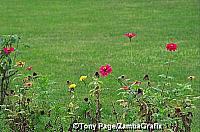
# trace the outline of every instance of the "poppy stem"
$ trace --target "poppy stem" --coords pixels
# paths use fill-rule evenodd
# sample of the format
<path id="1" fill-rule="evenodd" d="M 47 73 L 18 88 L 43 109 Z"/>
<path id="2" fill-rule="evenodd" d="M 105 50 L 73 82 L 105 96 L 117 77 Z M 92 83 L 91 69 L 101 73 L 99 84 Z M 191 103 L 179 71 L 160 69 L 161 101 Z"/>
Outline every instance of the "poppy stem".
<path id="1" fill-rule="evenodd" d="M 129 38 L 129 39 L 131 43 L 131 38 Z"/>
<path id="2" fill-rule="evenodd" d="M 169 70 L 171 65 L 170 62 L 171 64 L 170 59 L 171 56 L 170 55 L 168 62 L 168 67 L 167 68 L 165 80 L 167 80 L 169 74 Z M 161 96 L 162 96 L 166 85 L 166 82 L 164 82 L 163 87 L 161 92 Z"/>
<path id="3" fill-rule="evenodd" d="M 131 66 L 132 65 L 133 59 L 133 55 L 132 51 L 133 51 L 132 45 L 130 45 L 130 52 L 131 60 L 130 58 L 131 62 Z"/>

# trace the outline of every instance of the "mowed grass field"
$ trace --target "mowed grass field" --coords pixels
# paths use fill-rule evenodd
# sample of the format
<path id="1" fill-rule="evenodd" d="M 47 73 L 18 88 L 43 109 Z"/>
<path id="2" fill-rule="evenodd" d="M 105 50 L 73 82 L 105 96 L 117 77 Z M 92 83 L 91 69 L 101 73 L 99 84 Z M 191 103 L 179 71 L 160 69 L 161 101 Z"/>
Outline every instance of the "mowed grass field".
<path id="1" fill-rule="evenodd" d="M 165 45 L 170 42 L 178 43 L 178 48 L 177 52 L 173 53 L 175 62 L 170 69 L 169 74 L 175 78 L 175 83 L 186 83 L 188 76 L 193 75 L 196 77 L 193 83 L 194 94 L 199 95 L 200 77 L 200 52 L 199 54 L 200 46 L 200 0 L 0 0 L 0 34 L 18 34 L 21 38 L 20 55 L 17 57 L 21 60 L 26 61 L 27 66 L 32 65 L 34 70 L 39 74 L 49 76 L 50 80 L 57 82 L 54 86 L 49 89 L 53 92 L 47 103 L 54 102 L 58 103 L 58 106 L 67 106 L 68 101 L 67 92 L 66 79 L 78 83 L 80 75 L 87 75 L 91 76 L 94 72 L 98 70 L 100 66 L 109 63 L 113 69 L 113 75 L 118 76 L 123 74 L 134 80 L 141 80 L 145 74 L 149 74 L 152 82 L 156 82 L 160 81 L 159 74 L 165 74 L 167 68 L 164 64 L 169 53 L 166 52 Z M 102 97 L 105 105 L 104 112 L 111 112 L 110 109 L 106 109 L 110 104 L 111 97 L 115 100 L 120 98 L 116 94 L 116 90 L 120 86 L 114 82 L 112 76 L 104 79 L 105 86 L 109 89 L 103 91 Z M 81 100 L 87 95 L 89 89 L 77 87 L 78 94 Z M 122 35 L 127 32 L 135 32 L 137 35 L 130 44 L 129 39 Z M 200 116 L 197 110 L 194 117 L 194 132 L 198 132 L 198 121 Z M 198 110 L 200 104 L 196 102 Z M 24 45 L 30 45 L 29 49 Z M 59 114 L 64 116 L 64 113 Z"/>

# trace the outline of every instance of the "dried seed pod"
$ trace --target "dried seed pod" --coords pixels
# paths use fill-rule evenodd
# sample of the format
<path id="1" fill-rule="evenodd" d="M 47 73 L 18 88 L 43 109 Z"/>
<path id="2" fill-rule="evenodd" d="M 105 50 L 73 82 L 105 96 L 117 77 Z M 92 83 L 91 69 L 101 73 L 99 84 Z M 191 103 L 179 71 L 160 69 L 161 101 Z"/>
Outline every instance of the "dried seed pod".
<path id="1" fill-rule="evenodd" d="M 142 103 L 141 101 L 140 108 L 140 115 L 143 116 L 147 115 L 148 113 L 148 106 L 146 102 L 145 104 L 144 100 Z"/>
<path id="2" fill-rule="evenodd" d="M 143 79 L 144 80 L 149 80 L 149 76 L 150 75 L 146 74 Z"/>
<path id="3" fill-rule="evenodd" d="M 84 101 L 87 102 L 90 100 L 86 97 L 85 99 L 84 97 Z"/>
<path id="4" fill-rule="evenodd" d="M 44 115 L 45 113 L 44 109 L 43 111 L 42 109 L 40 112 L 41 115 Z"/>
<path id="5" fill-rule="evenodd" d="M 95 72 L 95 75 L 93 75 L 97 78 L 101 77 L 100 76 L 99 72 Z"/>

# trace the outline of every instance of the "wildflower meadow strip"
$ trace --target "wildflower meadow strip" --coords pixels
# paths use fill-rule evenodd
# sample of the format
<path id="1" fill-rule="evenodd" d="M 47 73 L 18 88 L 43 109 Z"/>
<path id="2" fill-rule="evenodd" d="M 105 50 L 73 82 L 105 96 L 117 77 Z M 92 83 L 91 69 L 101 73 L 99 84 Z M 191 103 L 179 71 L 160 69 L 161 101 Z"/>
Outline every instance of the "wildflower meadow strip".
<path id="1" fill-rule="evenodd" d="M 80 75 L 80 78 L 76 77 L 79 82 L 68 80 L 66 82 L 67 93 L 68 99 L 62 107 L 57 103 L 53 102 L 48 102 L 50 97 L 52 97 L 53 92 L 48 90 L 56 83 L 50 81 L 47 77 L 39 75 L 34 71 L 34 67 L 27 62 L 17 59 L 18 44 L 21 39 L 16 35 L 7 35 L 0 37 L 1 51 L 0 50 L 1 63 L 1 81 L 0 86 L 1 90 L 0 103 L 0 116 L 4 118 L 4 120 L 8 126 L 7 131 L 19 131 L 23 132 L 30 131 L 69 131 L 71 132 L 75 130 L 77 131 L 91 127 L 96 132 L 101 131 L 101 129 L 105 129 L 118 130 L 122 131 L 131 129 L 144 129 L 150 132 L 154 131 L 155 127 L 152 127 L 156 124 L 164 131 L 172 131 L 176 132 L 180 131 L 191 132 L 192 118 L 194 109 L 196 108 L 193 103 L 198 97 L 192 96 L 192 82 L 196 77 L 192 75 L 188 77 L 188 82 L 182 84 L 176 83 L 174 78 L 170 76 L 171 70 L 175 64 L 173 59 L 173 55 L 178 53 L 178 44 L 174 43 L 169 43 L 165 45 L 168 56 L 166 64 L 166 73 L 160 75 L 161 81 L 155 82 L 151 82 L 151 76 L 147 74 L 142 78 L 138 79 L 133 79 L 127 75 L 122 75 L 118 77 L 114 76 L 116 68 L 109 64 L 101 65 L 94 74 Z M 111 78 L 119 84 L 115 90 L 116 95 L 118 99 L 114 100 L 111 95 L 109 102 L 104 102 L 102 93 L 106 90 L 104 82 L 105 78 Z M 104 124 L 105 119 L 104 117 L 109 114 L 113 117 L 113 125 Z M 83 94 L 78 92 L 80 88 L 84 88 L 87 94 L 80 103 L 79 95 Z M 132 44 L 131 39 L 137 35 L 131 32 L 124 35 L 130 39 L 130 44 Z M 104 113 L 103 109 L 109 109 L 104 105 L 108 103 L 112 110 Z M 133 124 L 143 124 L 139 127 L 130 127 L 135 125 Z M 63 112 L 66 116 L 62 117 L 59 113 Z"/>

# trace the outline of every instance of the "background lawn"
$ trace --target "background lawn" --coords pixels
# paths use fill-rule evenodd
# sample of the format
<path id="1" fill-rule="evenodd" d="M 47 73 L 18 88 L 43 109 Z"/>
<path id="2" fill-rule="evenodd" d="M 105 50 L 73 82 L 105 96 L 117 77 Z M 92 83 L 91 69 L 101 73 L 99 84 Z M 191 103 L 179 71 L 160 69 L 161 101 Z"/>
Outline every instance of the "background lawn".
<path id="1" fill-rule="evenodd" d="M 187 77 L 191 75 L 197 76 L 193 84 L 194 93 L 199 96 L 200 74 L 200 65 L 199 61 L 200 57 L 199 51 L 200 33 L 200 0 L 0 0 L 0 34 L 18 34 L 21 38 L 20 54 L 19 58 L 26 62 L 27 66 L 32 64 L 33 70 L 42 75 L 48 75 L 51 80 L 57 82 L 54 86 L 49 89 L 54 93 L 49 98 L 47 103 L 54 102 L 61 106 L 66 106 L 68 102 L 66 80 L 71 80 L 78 83 L 80 75 L 92 75 L 102 65 L 109 63 L 113 68 L 113 75 L 118 76 L 124 74 L 134 80 L 141 80 L 145 74 L 149 74 L 152 82 L 158 82 L 160 78 L 158 75 L 166 73 L 166 67 L 164 64 L 168 55 L 165 49 L 165 43 L 174 42 L 178 44 L 178 50 L 174 55 L 175 62 L 170 69 L 170 75 L 176 78 L 175 82 L 182 83 L 188 81 Z M 111 85 L 107 85 L 113 78 L 111 76 L 105 78 L 105 86 L 109 89 L 103 91 L 103 101 L 108 102 L 111 96 L 115 99 L 119 99 L 115 91 L 120 87 L 116 82 L 111 82 Z M 128 39 L 122 35 L 127 32 L 133 32 L 137 33 L 137 37 L 133 39 L 131 45 Z M 200 115 L 196 110 L 194 118 L 194 124 L 193 131 L 198 132 L 198 119 Z M 81 100 L 86 96 L 89 90 L 82 88 L 77 88 Z M 110 112 L 106 105 L 104 112 Z M 30 45 L 29 49 L 26 45 Z M 110 103 L 106 104 L 110 107 Z M 64 116 L 64 113 L 59 114 Z"/>

